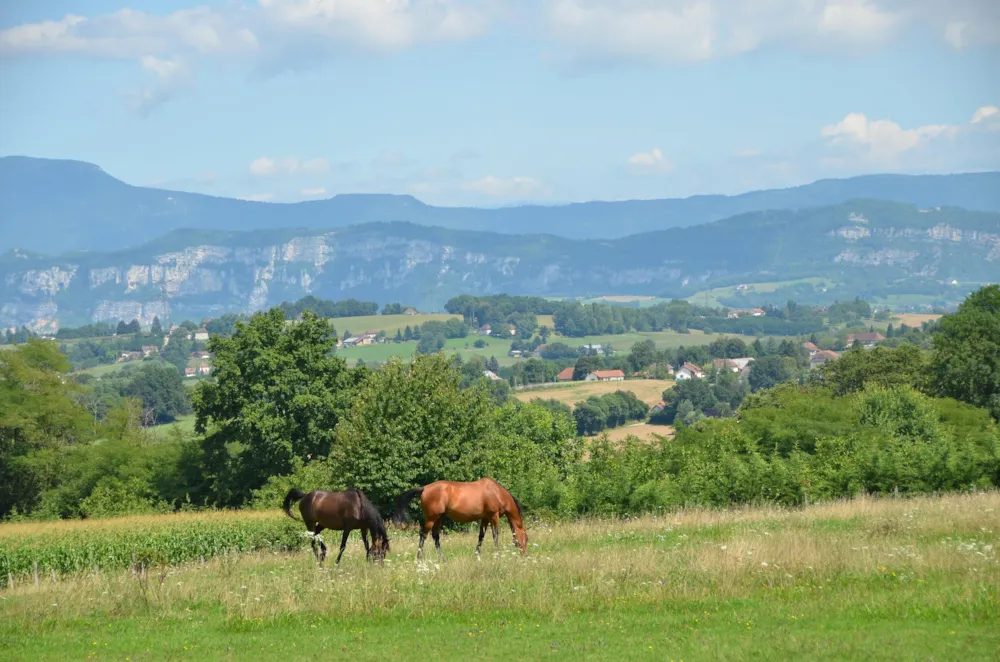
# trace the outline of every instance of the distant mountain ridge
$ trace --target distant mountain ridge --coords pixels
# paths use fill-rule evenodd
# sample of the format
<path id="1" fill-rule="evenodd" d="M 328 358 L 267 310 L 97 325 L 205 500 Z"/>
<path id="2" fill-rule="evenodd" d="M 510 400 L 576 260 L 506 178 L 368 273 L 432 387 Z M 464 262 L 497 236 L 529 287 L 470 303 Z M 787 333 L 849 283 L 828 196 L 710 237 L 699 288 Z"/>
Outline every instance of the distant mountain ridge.
<path id="1" fill-rule="evenodd" d="M 180 228 L 232 231 L 299 228 L 322 230 L 376 222 L 404 222 L 461 230 L 498 232 L 512 235 L 541 232 L 573 239 L 615 239 L 635 234 L 704 224 L 750 212 L 835 205 L 854 199 L 867 198 L 902 202 L 925 208 L 955 206 L 971 210 L 1000 211 L 1000 172 L 941 175 L 874 175 L 843 179 L 828 179 L 793 188 L 752 192 L 734 196 L 710 195 L 678 199 L 589 202 L 555 206 L 530 205 L 489 209 L 434 207 L 407 195 L 344 194 L 325 200 L 281 204 L 257 202 L 127 185 L 92 163 L 11 156 L 0 158 L 0 252 L 14 248 L 54 255 L 76 250 L 113 251 L 140 245 Z"/>
<path id="2" fill-rule="evenodd" d="M 519 235 L 421 226 L 403 222 L 363 224 L 329 230 L 273 229 L 244 232 L 220 230 L 177 230 L 138 248 L 106 252 L 80 251 L 52 257 L 12 250 L 0 256 L 0 327 L 28 324 L 40 330 L 98 320 L 202 319 L 233 311 L 255 311 L 310 294 L 330 299 L 359 298 L 378 302 L 401 301 L 429 310 L 440 309 L 448 298 L 460 293 L 500 293 L 569 296 L 638 294 L 685 297 L 714 286 L 820 277 L 843 298 L 879 292 L 907 294 L 948 287 L 953 280 L 963 283 L 995 282 L 1000 276 L 1000 213 L 968 211 L 956 208 L 924 209 L 900 203 L 859 199 L 838 205 L 806 209 L 753 212 L 708 224 L 644 233 L 618 239 L 581 240 L 541 234 Z"/>

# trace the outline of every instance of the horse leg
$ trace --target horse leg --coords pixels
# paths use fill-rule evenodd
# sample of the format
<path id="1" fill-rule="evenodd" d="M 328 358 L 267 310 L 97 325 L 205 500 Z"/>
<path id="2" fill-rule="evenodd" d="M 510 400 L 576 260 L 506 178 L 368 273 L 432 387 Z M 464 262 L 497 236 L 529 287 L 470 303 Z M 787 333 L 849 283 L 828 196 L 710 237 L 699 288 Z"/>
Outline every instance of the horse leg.
<path id="1" fill-rule="evenodd" d="M 418 562 L 422 560 L 422 552 L 425 540 L 435 523 L 434 520 L 426 519 L 420 533 L 417 557 Z"/>
<path id="2" fill-rule="evenodd" d="M 320 529 L 318 524 L 311 527 L 307 526 L 311 535 L 311 547 L 315 557 L 318 563 L 322 564 L 317 546 L 317 541 L 316 537 Z"/>
<path id="3" fill-rule="evenodd" d="M 485 520 L 480 522 L 479 534 L 478 543 L 476 549 L 477 559 L 480 555 L 481 547 L 485 535 L 485 531 L 487 526 L 487 522 Z"/>
<path id="4" fill-rule="evenodd" d="M 319 557 L 319 563 L 321 567 L 325 560 L 327 553 L 327 548 L 321 537 L 319 539 L 319 543 L 321 551 L 321 555 Z M 323 529 L 323 527 L 317 524 L 314 533 L 314 546 L 317 539 L 315 537 L 320 535 L 320 534 Z"/>
<path id="5" fill-rule="evenodd" d="M 351 529 L 345 528 L 343 534 L 339 552 L 336 560 L 336 564 L 339 565 L 341 558 L 346 546 Z"/>
<path id="6" fill-rule="evenodd" d="M 361 531 L 363 541 L 366 553 L 366 560 L 370 560 L 370 553 L 371 555 L 368 537 L 368 532 L 367 528 L 362 528 Z"/>
<path id="7" fill-rule="evenodd" d="M 499 514 L 494 514 L 490 521 L 490 525 L 495 547 L 495 555 L 499 555 L 499 544 L 498 540 L 499 536 L 498 532 L 499 518 Z"/>
<path id="8" fill-rule="evenodd" d="M 440 534 L 443 522 L 443 519 L 438 519 L 435 523 L 432 530 L 432 534 L 440 561 L 445 562 L 445 559 L 442 553 L 440 542 Z"/>

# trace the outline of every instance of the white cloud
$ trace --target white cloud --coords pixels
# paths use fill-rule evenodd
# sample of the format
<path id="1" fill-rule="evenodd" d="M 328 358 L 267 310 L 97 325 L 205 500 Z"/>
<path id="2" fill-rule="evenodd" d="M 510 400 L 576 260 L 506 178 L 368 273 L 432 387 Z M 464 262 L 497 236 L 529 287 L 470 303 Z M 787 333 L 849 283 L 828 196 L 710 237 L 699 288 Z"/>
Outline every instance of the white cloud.
<path id="1" fill-rule="evenodd" d="M 867 168 L 892 169 L 899 171 L 933 171 L 991 169 L 997 168 L 997 132 L 1000 128 L 1000 107 L 984 106 L 974 111 L 969 122 L 956 124 L 938 124 L 906 128 L 889 119 L 869 120 L 863 112 L 850 113 L 838 122 L 821 128 L 820 135 L 825 139 L 824 150 L 816 156 L 820 165 L 843 170 L 854 170 Z"/>
<path id="2" fill-rule="evenodd" d="M 156 78 L 155 83 L 141 90 L 126 92 L 125 96 L 129 99 L 132 110 L 142 116 L 147 115 L 158 106 L 168 101 L 178 94 L 189 89 L 194 86 L 194 75 L 188 64 L 178 58 L 172 59 L 163 59 L 150 55 L 141 58 L 140 62 L 143 70 L 152 74 Z"/>
<path id="3" fill-rule="evenodd" d="M 327 195 L 327 190 L 322 187 L 317 187 L 315 188 L 305 188 L 300 191 L 300 195 L 304 197 L 319 197 Z"/>
<path id="4" fill-rule="evenodd" d="M 535 179 L 528 177 L 515 177 L 504 179 L 490 175 L 482 179 L 467 183 L 462 188 L 492 197 L 526 199 L 544 197 L 550 194 L 549 189 Z"/>
<path id="5" fill-rule="evenodd" d="M 654 148 L 648 152 L 642 152 L 634 154 L 628 158 L 627 163 L 631 171 L 642 174 L 645 173 L 661 173 L 672 172 L 676 166 L 673 163 L 664 157 L 662 151 L 658 148 Z"/>
<path id="6" fill-rule="evenodd" d="M 734 152 L 734 156 L 738 158 L 754 158 L 758 157 L 762 154 L 759 150 L 751 148 L 741 148 L 743 149 L 738 149 Z"/>
<path id="7" fill-rule="evenodd" d="M 280 30 L 316 36 L 362 50 L 386 52 L 407 48 L 419 43 L 466 40 L 482 34 L 491 24 L 490 3 L 479 2 L 478 6 L 447 0 L 259 0 L 261 12 L 269 25 Z"/>
<path id="8" fill-rule="evenodd" d="M 929 125 L 911 129 L 904 129 L 897 123 L 890 120 L 870 120 L 862 113 L 849 113 L 838 123 L 822 127 L 820 132 L 823 137 L 828 138 L 831 145 L 842 146 L 865 159 L 880 163 L 892 163 L 902 154 L 930 141 L 942 137 L 954 137 L 958 127 L 950 125 Z"/>
<path id="9" fill-rule="evenodd" d="M 262 176 L 301 174 L 310 175 L 326 174 L 330 169 L 330 162 L 324 158 L 313 158 L 305 160 L 301 160 L 295 157 L 289 157 L 278 159 L 274 159 L 265 156 L 261 156 L 251 162 L 249 169 L 252 174 Z"/>
<path id="10" fill-rule="evenodd" d="M 994 106 L 984 106 L 975 111 L 971 119 L 971 124 L 977 124 L 981 122 L 993 122 L 1000 119 L 1000 107 Z"/>
<path id="11" fill-rule="evenodd" d="M 823 9 L 819 27 L 820 32 L 827 33 L 839 33 L 843 35 L 857 38 L 877 40 L 883 38 L 889 34 L 901 19 L 900 15 L 881 10 L 868 0 L 842 0 L 835 2 L 828 2 Z"/>
<path id="12" fill-rule="evenodd" d="M 577 63 L 607 60 L 628 60 L 665 64 L 729 57 L 771 46 L 802 51 L 827 50 L 836 52 L 876 47 L 905 32 L 930 31 L 957 48 L 1000 42 L 1000 3 L 995 0 L 956 0 L 948 3 L 937 0 L 547 0 L 544 20 L 548 36 L 568 49 L 571 59 Z"/>

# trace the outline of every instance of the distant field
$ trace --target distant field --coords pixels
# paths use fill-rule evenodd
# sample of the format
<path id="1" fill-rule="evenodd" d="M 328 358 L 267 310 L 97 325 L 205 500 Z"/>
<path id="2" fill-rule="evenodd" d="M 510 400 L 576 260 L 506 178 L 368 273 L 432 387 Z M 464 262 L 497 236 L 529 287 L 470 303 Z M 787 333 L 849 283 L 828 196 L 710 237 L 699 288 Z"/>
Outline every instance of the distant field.
<path id="1" fill-rule="evenodd" d="M 630 436 L 633 436 L 643 440 L 650 439 L 655 435 L 664 436 L 672 439 L 675 433 L 673 426 L 667 425 L 656 425 L 644 423 L 634 425 L 624 426 L 603 431 L 601 434 L 607 434 L 610 440 L 614 442 L 621 441 Z"/>
<path id="2" fill-rule="evenodd" d="M 634 343 L 649 339 L 653 340 L 658 349 L 674 349 L 681 346 L 707 345 L 725 334 L 706 335 L 701 330 L 692 330 L 687 335 L 670 330 L 656 332 L 631 332 L 626 334 L 590 336 L 578 338 L 569 338 L 558 336 L 550 338 L 550 342 L 555 341 L 563 342 L 571 346 L 581 346 L 591 344 L 611 345 L 616 352 L 628 352 Z"/>
<path id="3" fill-rule="evenodd" d="M 133 362 L 121 363 L 103 364 L 79 371 L 81 373 L 89 374 L 95 377 L 99 377 L 113 373 L 122 370 L 127 365 L 133 365 L 139 363 L 137 360 Z"/>
<path id="4" fill-rule="evenodd" d="M 571 406 L 594 395 L 602 395 L 620 390 L 633 392 L 638 398 L 651 406 L 659 402 L 663 391 L 672 386 L 674 382 L 670 380 L 638 379 L 614 382 L 574 382 L 546 387 L 520 390 L 515 393 L 515 397 L 525 403 L 535 398 L 554 399 Z"/>
<path id="5" fill-rule="evenodd" d="M 555 326 L 554 320 L 554 316 L 550 315 L 536 315 L 538 327 L 546 326 L 549 330 L 554 330 Z"/>
<path id="6" fill-rule="evenodd" d="M 380 330 L 385 331 L 387 335 L 394 336 L 397 330 L 402 331 L 407 326 L 421 325 L 430 321 L 445 321 L 460 316 L 448 314 L 422 314 L 418 315 L 382 315 L 332 318 L 330 321 L 340 336 L 345 330 L 349 331 L 354 335 L 359 335 L 369 330 Z"/>
<path id="7" fill-rule="evenodd" d="M 508 356 L 511 341 L 471 335 L 465 338 L 451 339 L 446 341 L 444 350 L 447 354 L 458 353 L 465 361 L 474 356 L 480 356 L 486 359 L 494 356 L 501 365 L 512 365 L 516 360 Z M 393 357 L 406 358 L 413 356 L 417 347 L 417 341 L 410 341 L 399 343 L 386 343 L 350 348 L 339 348 L 336 354 L 347 360 L 353 366 L 359 358 L 368 363 L 373 362 L 384 363 Z M 485 348 L 476 348 L 473 344 L 481 339 L 487 343 Z"/>
<path id="8" fill-rule="evenodd" d="M 701 291 L 685 299 L 690 303 L 702 306 L 715 307 L 724 307 L 719 300 L 720 297 L 730 297 L 736 294 L 736 285 Z M 748 288 L 747 293 L 770 293 L 782 287 L 803 283 L 809 283 L 813 285 L 823 282 L 833 285 L 828 279 L 818 278 L 805 278 L 796 280 L 754 283 L 747 283 Z"/>
<path id="9" fill-rule="evenodd" d="M 576 338 L 551 335 L 548 342 L 561 342 L 576 347 L 592 344 L 611 345 L 616 353 L 627 353 L 634 343 L 651 338 L 659 349 L 676 348 L 680 346 L 707 345 L 724 334 L 707 335 L 696 329 L 687 334 L 681 334 L 673 331 L 650 332 L 580 337 Z M 496 357 L 500 365 L 511 365 L 518 361 L 507 356 L 510 346 L 510 339 L 504 339 L 471 335 L 464 338 L 446 340 L 445 353 L 458 353 L 465 361 L 474 355 L 485 358 Z M 400 343 L 386 343 L 359 347 L 338 349 L 337 354 L 347 360 L 352 366 L 359 359 L 369 362 L 383 363 L 392 357 L 406 358 L 412 356 L 416 350 L 417 343 L 412 341 Z M 475 348 L 474 343 L 482 338 L 488 345 L 483 348 Z"/>
<path id="10" fill-rule="evenodd" d="M 173 423 L 158 425 L 150 428 L 151 432 L 161 438 L 165 438 L 172 432 L 175 427 L 179 429 L 184 435 L 191 436 L 194 434 L 194 427 L 196 418 L 194 414 L 187 415 L 178 417 Z"/>
<path id="11" fill-rule="evenodd" d="M 920 325 L 927 321 L 933 321 L 941 318 L 943 315 L 938 314 L 905 313 L 894 315 L 894 322 L 898 322 L 912 327 Z"/>

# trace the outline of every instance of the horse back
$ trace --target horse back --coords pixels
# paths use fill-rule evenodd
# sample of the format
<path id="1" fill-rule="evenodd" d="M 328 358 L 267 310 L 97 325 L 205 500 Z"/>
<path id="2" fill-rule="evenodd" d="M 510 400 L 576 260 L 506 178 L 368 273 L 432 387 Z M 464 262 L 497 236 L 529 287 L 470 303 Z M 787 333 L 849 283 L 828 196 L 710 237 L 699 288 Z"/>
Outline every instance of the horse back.
<path id="1" fill-rule="evenodd" d="M 300 503 L 300 510 L 304 520 L 311 520 L 326 528 L 336 530 L 342 530 L 346 527 L 356 528 L 362 519 L 361 504 L 359 495 L 351 489 L 345 492 L 333 492 L 322 490 L 317 490 L 308 494 Z"/>

